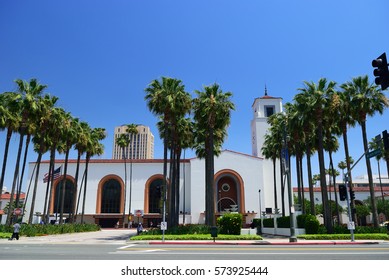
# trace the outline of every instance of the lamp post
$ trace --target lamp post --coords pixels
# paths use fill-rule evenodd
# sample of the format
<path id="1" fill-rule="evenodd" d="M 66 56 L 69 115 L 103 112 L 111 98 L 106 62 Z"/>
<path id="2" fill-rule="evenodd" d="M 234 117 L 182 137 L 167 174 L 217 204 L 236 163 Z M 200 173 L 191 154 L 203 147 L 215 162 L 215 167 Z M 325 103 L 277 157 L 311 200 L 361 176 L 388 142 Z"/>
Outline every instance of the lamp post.
<path id="1" fill-rule="evenodd" d="M 261 233 L 262 235 L 263 221 L 262 209 L 261 204 L 261 194 L 260 196 L 261 192 L 261 189 L 259 189 L 259 210 L 261 225 Z"/>

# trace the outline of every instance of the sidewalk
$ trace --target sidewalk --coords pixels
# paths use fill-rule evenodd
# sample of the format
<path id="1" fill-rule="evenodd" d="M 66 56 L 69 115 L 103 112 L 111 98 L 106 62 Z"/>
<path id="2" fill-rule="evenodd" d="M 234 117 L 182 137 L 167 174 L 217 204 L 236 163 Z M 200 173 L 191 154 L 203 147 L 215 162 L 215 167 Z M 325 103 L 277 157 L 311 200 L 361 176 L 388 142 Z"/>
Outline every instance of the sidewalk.
<path id="1" fill-rule="evenodd" d="M 0 239 L 0 244 L 7 243 L 11 245 L 12 243 L 31 244 L 69 243 L 92 244 L 139 244 L 162 245 L 285 245 L 352 245 L 389 243 L 389 241 L 379 240 L 357 240 L 353 242 L 350 240 L 306 240 L 298 239 L 297 242 L 289 242 L 289 237 L 271 236 L 263 236 L 263 240 L 233 240 L 229 241 L 223 240 L 210 241 L 200 240 L 182 240 L 172 241 L 168 240 L 162 241 L 131 241 L 129 237 L 136 235 L 136 229 L 102 229 L 101 231 L 53 235 L 30 237 L 21 236 L 19 240 L 10 241 L 7 239 Z"/>

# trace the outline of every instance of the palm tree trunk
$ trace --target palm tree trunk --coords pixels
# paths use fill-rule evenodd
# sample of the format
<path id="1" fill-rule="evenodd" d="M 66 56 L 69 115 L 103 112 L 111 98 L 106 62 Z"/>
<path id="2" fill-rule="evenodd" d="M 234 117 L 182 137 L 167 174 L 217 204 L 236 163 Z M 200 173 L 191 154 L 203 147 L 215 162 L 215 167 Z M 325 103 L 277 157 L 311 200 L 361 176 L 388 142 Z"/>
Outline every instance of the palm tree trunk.
<path id="1" fill-rule="evenodd" d="M 372 174 L 370 160 L 371 159 L 366 156 L 365 156 L 368 175 L 369 185 L 372 212 L 373 216 L 373 219 L 374 227 L 378 228 L 379 226 L 377 209 L 375 195 L 373 183 L 373 179 Z M 364 150 L 367 151 L 369 150 L 368 145 L 368 143 L 366 131 L 366 123 L 364 120 L 362 123 L 361 121 L 362 134 L 363 138 Z"/>
<path id="2" fill-rule="evenodd" d="M 87 176 L 88 178 L 88 167 L 90 159 L 91 156 L 88 152 L 86 156 L 85 174 L 84 188 L 82 209 L 81 218 L 81 224 L 85 223 L 84 222 L 85 209 L 86 197 L 87 181 L 88 181 Z"/>
<path id="3" fill-rule="evenodd" d="M 278 203 L 277 190 L 276 173 L 276 159 L 274 156 L 273 161 L 273 173 L 274 189 L 274 196 L 275 204 L 275 208 L 278 209 Z"/>
<path id="4" fill-rule="evenodd" d="M 66 184 L 67 178 L 66 180 L 67 174 L 67 170 L 69 154 L 69 149 L 68 147 L 65 153 L 65 156 L 64 171 L 62 185 L 62 190 L 60 206 L 60 219 L 59 224 L 62 224 L 63 222 L 64 209 L 66 190 Z"/>
<path id="5" fill-rule="evenodd" d="M 37 159 L 37 163 L 35 179 L 34 185 L 31 202 L 30 213 L 28 223 L 32 225 L 35 206 L 36 195 L 38 182 L 39 178 L 40 165 L 42 156 L 42 152 L 39 152 L 38 155 Z"/>
<path id="6" fill-rule="evenodd" d="M 123 208 L 123 218 L 122 216 L 123 223 L 122 227 L 125 228 L 125 210 L 126 206 L 127 192 L 127 166 L 126 161 L 127 157 L 124 149 L 123 147 L 124 161 L 124 173 L 125 177 L 124 182 L 124 191 Z"/>
<path id="7" fill-rule="evenodd" d="M 214 178 L 214 153 L 213 132 L 213 128 L 210 128 L 209 134 L 207 138 L 206 157 L 205 159 L 206 163 L 206 220 L 206 224 L 209 226 L 216 226 L 215 213 L 215 201 Z"/>
<path id="8" fill-rule="evenodd" d="M 19 184 L 17 189 L 16 200 L 16 207 L 18 207 L 20 199 L 22 185 L 24 176 L 25 166 L 26 166 L 28 150 L 31 137 L 31 134 L 28 134 L 26 138 L 25 150 L 22 167 L 20 181 L 19 179 Z"/>
<path id="9" fill-rule="evenodd" d="M 7 131 L 5 147 L 3 161 L 2 170 L 0 178 L 0 201 L 1 199 L 2 189 L 4 184 L 4 180 L 6 168 L 6 166 L 8 155 L 9 145 L 12 134 L 12 130 L 9 128 L 8 127 Z"/>
<path id="10" fill-rule="evenodd" d="M 51 197 L 52 191 L 51 193 L 50 189 L 52 185 L 52 180 L 54 170 L 55 152 L 55 146 L 54 144 L 51 148 L 50 153 L 50 158 L 49 169 L 48 174 L 49 178 L 46 184 L 46 191 L 44 205 L 44 212 L 43 212 L 46 225 L 49 221 L 50 209 L 49 210 L 51 203 Z"/>
<path id="11" fill-rule="evenodd" d="M 324 223 L 328 233 L 332 233 L 333 229 L 331 219 L 330 208 L 328 200 L 328 196 L 326 180 L 325 167 L 324 157 L 323 140 L 322 125 L 321 120 L 319 120 L 318 129 L 317 128 L 318 134 L 318 139 L 319 143 L 318 148 L 319 166 L 320 172 L 320 180 L 322 196 L 323 211 L 324 219 Z"/>
<path id="12" fill-rule="evenodd" d="M 306 214 L 306 209 L 304 193 L 304 188 L 303 171 L 303 162 L 302 157 L 300 161 L 299 160 L 301 175 L 301 181 L 302 197 L 302 214 Z"/>
<path id="13" fill-rule="evenodd" d="M 282 209 L 282 215 L 284 218 L 285 214 L 285 186 L 283 178 L 284 176 L 284 168 L 282 162 L 282 160 L 279 161 L 280 165 L 280 173 L 281 191 Z M 281 159 L 281 156 L 280 157 Z M 262 216 L 262 213 L 261 214 Z"/>
<path id="14" fill-rule="evenodd" d="M 81 157 L 81 153 L 79 151 L 77 157 L 77 162 L 75 176 L 75 182 L 73 195 L 71 205 L 71 213 L 70 222 L 73 223 L 75 222 L 76 206 L 78 190 L 78 185 L 79 169 Z"/>
<path id="15" fill-rule="evenodd" d="M 24 135 L 24 129 L 22 129 L 20 133 L 20 139 L 19 144 L 16 161 L 14 173 L 13 183 L 12 186 L 10 199 L 8 212 L 7 216 L 7 220 L 6 224 L 10 226 L 12 221 L 11 219 L 13 215 L 14 199 L 15 191 L 19 175 L 19 171 L 21 154 L 23 145 Z"/>
<path id="16" fill-rule="evenodd" d="M 176 205 L 175 210 L 175 226 L 178 226 L 179 224 L 179 217 L 180 209 L 179 211 L 180 201 L 180 163 L 181 153 L 181 149 L 179 148 L 176 154 L 176 165 L 175 163 L 176 169 L 176 191 L 175 195 L 176 199 L 175 204 Z"/>
<path id="17" fill-rule="evenodd" d="M 348 175 L 348 179 L 350 191 L 353 191 L 352 175 L 351 170 L 350 158 L 349 154 L 348 141 L 347 129 L 347 125 L 344 125 L 343 130 L 343 136 L 344 148 L 346 160 L 347 171 Z M 352 218 L 356 225 L 358 224 L 357 220 L 356 211 L 355 211 L 353 212 L 352 213 Z M 351 198 L 350 201 L 350 205 L 352 209 L 355 209 L 355 203 L 354 199 Z"/>

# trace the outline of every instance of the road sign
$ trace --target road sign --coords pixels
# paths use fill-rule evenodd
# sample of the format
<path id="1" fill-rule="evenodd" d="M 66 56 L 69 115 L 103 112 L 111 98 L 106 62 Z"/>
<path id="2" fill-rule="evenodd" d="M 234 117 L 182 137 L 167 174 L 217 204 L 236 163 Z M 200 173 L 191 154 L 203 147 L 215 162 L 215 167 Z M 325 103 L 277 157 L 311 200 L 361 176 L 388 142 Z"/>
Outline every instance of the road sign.
<path id="1" fill-rule="evenodd" d="M 22 209 L 21 208 L 18 208 L 14 209 L 14 215 L 18 215 L 17 216 L 22 214 Z"/>
<path id="2" fill-rule="evenodd" d="M 381 155 L 381 150 L 379 149 L 375 149 L 377 150 L 374 150 L 370 152 L 369 151 L 366 155 L 367 158 L 371 158 L 376 156 Z"/>
<path id="3" fill-rule="evenodd" d="M 161 230 L 167 230 L 167 222 L 161 222 Z"/>
<path id="4" fill-rule="evenodd" d="M 142 217 L 143 215 L 143 210 L 135 210 L 135 216 L 138 217 Z"/>

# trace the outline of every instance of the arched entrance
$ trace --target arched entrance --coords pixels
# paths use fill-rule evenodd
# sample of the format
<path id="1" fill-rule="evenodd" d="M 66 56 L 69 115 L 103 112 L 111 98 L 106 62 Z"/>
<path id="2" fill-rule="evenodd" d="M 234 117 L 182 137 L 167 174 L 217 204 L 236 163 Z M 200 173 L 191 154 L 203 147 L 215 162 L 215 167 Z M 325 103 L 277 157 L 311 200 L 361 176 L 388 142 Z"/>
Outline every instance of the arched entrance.
<path id="1" fill-rule="evenodd" d="M 148 227 L 157 225 L 161 222 L 162 218 L 163 206 L 162 198 L 163 194 L 163 174 L 157 174 L 150 177 L 147 181 L 145 185 L 145 189 L 144 212 L 143 221 L 144 225 Z"/>
<path id="2" fill-rule="evenodd" d="M 240 175 L 236 172 L 232 170 L 220 170 L 215 176 L 215 184 L 216 190 L 215 194 L 216 198 L 216 208 L 218 213 L 229 211 L 237 212 L 241 213 L 245 213 L 244 190 L 244 184 L 242 179 Z"/>
<path id="3" fill-rule="evenodd" d="M 50 213 L 55 214 L 58 218 L 61 211 L 61 204 L 63 192 L 63 187 L 65 179 L 63 176 L 60 179 L 54 182 L 53 192 L 52 195 L 53 199 L 51 203 L 50 212 Z M 63 209 L 63 213 L 67 215 L 68 216 L 72 211 L 72 207 L 74 188 L 74 180 L 71 176 L 66 178 L 65 188 L 65 192 Z"/>
<path id="4" fill-rule="evenodd" d="M 122 215 L 124 207 L 124 184 L 121 178 L 115 175 L 109 175 L 102 179 L 99 184 L 97 197 L 96 212 L 96 221 L 100 226 L 104 228 L 111 227 L 115 227 L 118 222 L 122 224 L 123 222 L 123 215 Z"/>

